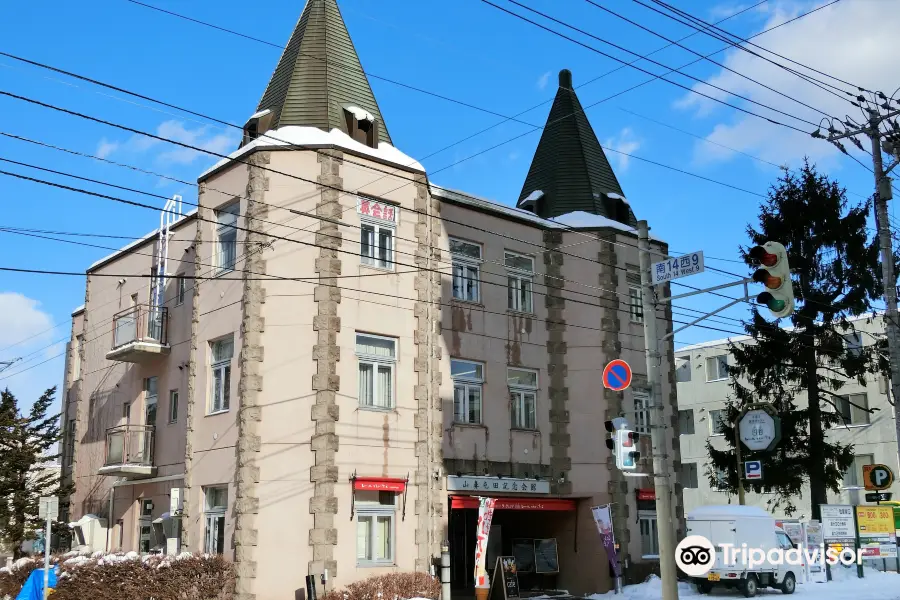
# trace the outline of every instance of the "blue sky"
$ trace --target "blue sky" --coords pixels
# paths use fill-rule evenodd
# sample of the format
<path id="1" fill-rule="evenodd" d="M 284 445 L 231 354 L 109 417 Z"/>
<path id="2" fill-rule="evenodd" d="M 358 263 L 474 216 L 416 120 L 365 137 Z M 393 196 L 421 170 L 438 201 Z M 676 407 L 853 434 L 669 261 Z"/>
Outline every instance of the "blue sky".
<path id="1" fill-rule="evenodd" d="M 235 123 L 243 123 L 256 106 L 280 55 L 277 49 L 168 16 L 122 0 L 99 0 L 89 3 L 19 3 L 2 28 L 0 50 L 48 63 Z M 572 70 L 576 87 L 621 64 L 529 25 L 476 0 L 338 0 L 366 71 L 510 116 L 545 101 L 519 119 L 543 126 L 562 67 Z M 855 194 L 869 195 L 872 175 L 824 144 L 714 103 L 657 80 L 586 111 L 603 145 L 762 194 L 779 174 L 776 167 L 647 120 L 642 115 L 774 163 L 796 166 L 805 154 Z M 511 204 L 516 200 L 540 135 L 537 131 L 464 162 L 460 161 L 530 130 L 528 126 L 511 121 L 435 155 L 441 149 L 503 119 L 379 80 L 370 80 L 396 147 L 424 163 L 434 182 Z M 748 222 L 754 220 L 761 198 L 609 152 L 623 188 L 636 213 L 676 252 L 703 250 L 709 256 L 735 260 Z M 0 375 L 0 382 L 28 400 L 62 379 L 61 339 L 67 338 L 71 310 L 84 302 L 84 278 L 0 273 L 0 349 L 0 360 L 23 355 L 23 362 Z M 756 39 L 758 44 L 845 79 L 889 92 L 890 52 L 899 17 L 881 12 L 879 0 L 847 0 Z M 226 153 L 237 147 L 234 131 L 0 57 L 0 89 Z M 190 181 L 217 159 L 0 96 L 0 130 Z M 0 176 L 3 209 L 0 226 L 140 236 L 155 228 L 157 213 Z M 156 5 L 283 45 L 303 8 L 301 1 L 266 3 L 264 14 L 236 0 L 150 0 Z M 195 188 L 1 137 L 0 156 L 166 195 L 178 193 L 195 202 Z M 109 251 L 0 232 L 0 265 L 79 272 Z M 643 55 L 667 43 L 580 0 L 531 0 L 527 4 Z M 825 93 L 747 54 L 729 50 L 714 58 L 828 112 L 849 108 Z M 685 69 L 690 75 L 814 122 L 821 115 L 702 61 Z M 721 25 L 746 37 L 819 4 L 772 0 Z M 584 107 L 650 78 L 627 66 L 577 90 Z M 631 2 L 597 1 L 670 38 L 682 38 L 693 31 Z M 680 5 L 705 19 L 719 20 L 750 4 L 694 1 Z M 681 48 L 669 48 L 652 56 L 665 65 L 679 67 L 697 58 Z M 774 114 L 674 74 L 670 78 L 753 111 Z M 726 333 L 695 328 L 675 337 L 681 344 L 723 337 Z M 705 54 L 724 45 L 698 33 L 682 43 Z M 574 32 L 567 33 L 629 62 L 634 57 Z M 691 285 L 713 285 L 730 280 L 719 273 L 691 277 Z M 2 162 L 1 169 L 59 181 L 59 177 Z M 715 308 L 718 300 L 704 295 L 683 304 L 691 308 Z M 743 265 L 708 259 L 706 264 L 742 274 Z M 123 240 L 68 238 L 111 247 L 125 244 Z M 744 317 L 745 305 L 724 313 L 728 317 Z M 709 325 L 736 332 L 737 323 Z M 783 116 L 777 117 L 811 131 L 812 127 Z M 641 61 L 640 67 L 658 73 L 660 67 Z M 97 185 L 65 182 L 99 191 Z M 121 197 L 148 200 L 122 191 Z"/>

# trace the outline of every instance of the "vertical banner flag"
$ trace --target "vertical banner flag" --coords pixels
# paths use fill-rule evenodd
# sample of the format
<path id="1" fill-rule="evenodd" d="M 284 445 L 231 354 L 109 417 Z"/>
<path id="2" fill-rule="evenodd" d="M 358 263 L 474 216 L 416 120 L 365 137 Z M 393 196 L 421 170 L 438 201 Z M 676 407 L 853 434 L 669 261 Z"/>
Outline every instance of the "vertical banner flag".
<path id="1" fill-rule="evenodd" d="M 610 563 L 613 569 L 616 578 L 621 577 L 620 566 L 617 558 L 613 528 L 611 517 L 611 505 L 604 505 L 592 507 L 592 514 Z"/>
<path id="2" fill-rule="evenodd" d="M 490 583 L 486 574 L 486 560 L 487 544 L 496 500 L 492 498 L 481 497 L 480 499 L 476 536 L 475 565 L 475 587 L 489 587 Z"/>

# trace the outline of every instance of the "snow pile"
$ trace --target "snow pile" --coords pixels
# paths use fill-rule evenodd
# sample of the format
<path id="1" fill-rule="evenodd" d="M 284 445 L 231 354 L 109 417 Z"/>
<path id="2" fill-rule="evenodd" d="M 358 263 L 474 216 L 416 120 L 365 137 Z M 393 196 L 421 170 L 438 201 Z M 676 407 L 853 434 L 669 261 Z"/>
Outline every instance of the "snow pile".
<path id="1" fill-rule="evenodd" d="M 315 127 L 299 126 L 286 126 L 273 131 L 269 131 L 242 147 L 228 155 L 228 159 L 222 159 L 199 176 L 200 180 L 236 159 L 240 159 L 255 149 L 285 147 L 314 149 L 334 146 L 377 159 L 400 167 L 425 172 L 424 168 L 419 162 L 387 143 L 379 142 L 377 148 L 372 148 L 353 139 L 341 130 L 335 128 L 328 132 Z"/>
<path id="2" fill-rule="evenodd" d="M 900 575 L 892 572 L 883 572 L 870 568 L 865 568 L 863 580 L 857 577 L 856 567 L 832 567 L 832 581 L 827 583 L 810 583 L 797 585 L 794 595 L 811 600 L 846 600 L 850 598 L 857 600 L 897 600 L 900 596 Z M 661 580 L 656 576 L 652 576 L 646 583 L 624 586 L 622 595 L 615 595 L 614 591 L 586 596 L 590 600 L 658 600 L 663 597 Z M 738 600 L 744 597 L 736 590 L 729 590 L 721 586 L 715 586 L 711 596 L 731 598 Z M 702 597 L 693 584 L 679 582 L 679 597 Z M 770 596 L 775 600 L 783 595 L 781 591 L 762 587 L 759 591 L 759 596 Z"/>

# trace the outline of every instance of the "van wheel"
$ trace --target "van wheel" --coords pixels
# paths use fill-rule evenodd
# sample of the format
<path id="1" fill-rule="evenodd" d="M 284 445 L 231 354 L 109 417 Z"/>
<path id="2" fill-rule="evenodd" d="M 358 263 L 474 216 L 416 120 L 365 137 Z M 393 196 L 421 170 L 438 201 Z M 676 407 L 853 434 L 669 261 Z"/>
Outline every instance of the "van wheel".
<path id="1" fill-rule="evenodd" d="M 758 581 L 755 575 L 748 575 L 746 579 L 742 582 L 741 586 L 741 590 L 744 596 L 748 598 L 751 598 L 757 595 L 758 589 Z"/>
<path id="2" fill-rule="evenodd" d="M 705 582 L 698 582 L 697 585 L 698 592 L 701 594 L 709 594 L 713 587 L 711 583 Z"/>
<path id="3" fill-rule="evenodd" d="M 793 594 L 795 590 L 796 586 L 796 580 L 794 574 L 789 572 L 786 575 L 780 587 L 781 591 L 785 594 Z"/>

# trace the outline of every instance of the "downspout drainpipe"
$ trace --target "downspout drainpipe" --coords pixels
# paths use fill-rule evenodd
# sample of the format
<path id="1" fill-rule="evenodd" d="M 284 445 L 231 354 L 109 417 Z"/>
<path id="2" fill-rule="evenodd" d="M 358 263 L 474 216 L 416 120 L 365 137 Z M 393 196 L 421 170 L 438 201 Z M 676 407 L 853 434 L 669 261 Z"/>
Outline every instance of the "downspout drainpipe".
<path id="1" fill-rule="evenodd" d="M 113 521 L 113 515 L 114 497 L 116 485 L 114 482 L 110 489 L 107 525 L 106 544 L 106 553 L 110 553 L 111 536 Z"/>

